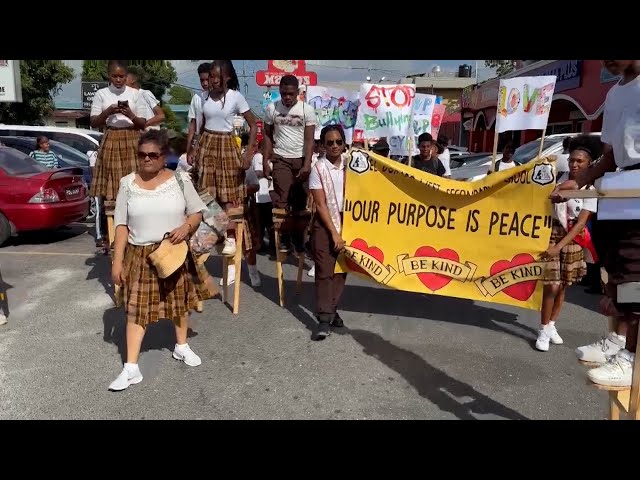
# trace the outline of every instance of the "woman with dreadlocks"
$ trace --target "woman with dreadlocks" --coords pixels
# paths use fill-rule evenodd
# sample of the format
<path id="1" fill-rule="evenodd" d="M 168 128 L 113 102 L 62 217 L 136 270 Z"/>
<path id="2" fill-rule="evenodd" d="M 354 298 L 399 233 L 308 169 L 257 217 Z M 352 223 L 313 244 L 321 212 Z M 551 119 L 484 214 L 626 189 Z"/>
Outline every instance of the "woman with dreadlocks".
<path id="1" fill-rule="evenodd" d="M 246 197 L 245 172 L 252 164 L 252 153 L 250 149 L 241 154 L 238 146 L 233 137 L 233 119 L 235 115 L 242 114 L 250 127 L 249 146 L 255 143 L 257 134 L 256 119 L 251 111 L 245 98 L 239 91 L 239 81 L 231 60 L 214 60 L 211 65 L 208 94 L 203 100 L 203 130 L 200 136 L 194 169 L 195 185 L 199 192 L 208 190 L 226 212 L 230 207 L 243 205 Z M 235 230 L 232 222 L 222 251 L 222 255 L 234 255 L 236 250 Z M 252 246 L 247 244 L 248 250 Z"/>

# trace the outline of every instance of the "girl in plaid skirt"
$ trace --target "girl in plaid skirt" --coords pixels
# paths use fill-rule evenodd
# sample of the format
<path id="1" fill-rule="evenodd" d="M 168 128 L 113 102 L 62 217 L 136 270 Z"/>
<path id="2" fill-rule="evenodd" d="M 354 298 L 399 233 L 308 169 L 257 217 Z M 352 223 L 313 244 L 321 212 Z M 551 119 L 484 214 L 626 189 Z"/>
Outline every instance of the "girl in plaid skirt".
<path id="1" fill-rule="evenodd" d="M 157 130 L 151 130 L 141 135 L 137 152 L 139 166 L 137 171 L 122 178 L 117 196 L 114 223 L 116 228 L 112 274 L 114 284 L 123 286 L 127 323 L 126 332 L 127 360 L 122 371 L 109 388 L 115 391 L 127 389 L 129 385 L 139 383 L 143 378 L 138 366 L 138 358 L 146 327 L 162 318 L 167 318 L 175 324 L 176 342 L 172 357 L 191 366 L 201 365 L 201 359 L 191 349 L 187 343 L 188 315 L 206 295 L 193 255 L 188 251 L 183 264 L 166 278 L 160 278 L 157 270 L 149 260 L 149 255 L 155 251 L 167 234 L 172 244 L 180 244 L 197 230 L 206 207 L 194 188 L 187 173 L 176 173 L 164 167 L 168 146 L 166 134 Z"/>
<path id="2" fill-rule="evenodd" d="M 566 287 L 578 282 L 586 273 L 586 264 L 581 244 L 585 233 L 585 227 L 591 215 L 597 211 L 597 199 L 573 199 L 564 203 L 554 204 L 553 222 L 549 248 L 540 257 L 545 263 L 543 282 L 544 286 L 541 314 L 541 325 L 535 347 L 541 351 L 548 351 L 550 343 L 559 344 L 564 343 L 557 331 L 555 324 L 564 302 Z M 570 153 L 568 162 L 570 170 L 568 178 L 572 179 L 578 172 L 589 167 L 593 160 L 599 158 L 602 152 L 602 144 L 597 136 L 581 135 L 572 139 L 569 148 Z M 565 181 L 567 177 L 564 173 L 557 182 Z M 585 188 L 593 189 L 593 185 Z"/>
<path id="3" fill-rule="evenodd" d="M 248 151 L 241 155 L 239 147 L 233 137 L 233 119 L 236 114 L 241 114 L 250 126 L 249 145 L 254 145 L 257 134 L 256 118 L 251 111 L 245 98 L 238 90 L 239 84 L 236 72 L 230 60 L 215 60 L 211 65 L 209 80 L 209 94 L 203 101 L 203 130 L 200 135 L 193 173 L 196 188 L 199 192 L 208 190 L 225 210 L 243 204 L 247 195 L 245 184 L 245 171 L 251 166 L 252 154 Z M 236 248 L 234 223 L 230 223 L 222 254 L 234 256 Z"/>
<path id="4" fill-rule="evenodd" d="M 106 88 L 98 90 L 94 96 L 90 114 L 90 121 L 93 128 L 106 127 L 106 132 L 102 140 L 98 153 L 95 166 L 95 171 L 90 190 L 90 195 L 100 197 L 111 201 L 115 200 L 118 191 L 120 179 L 136 170 L 137 158 L 137 146 L 140 135 L 140 130 L 144 128 L 146 121 L 144 117 L 144 102 L 138 90 L 126 86 L 128 68 L 126 62 L 119 60 L 110 60 L 107 65 L 110 78 L 110 85 Z"/>

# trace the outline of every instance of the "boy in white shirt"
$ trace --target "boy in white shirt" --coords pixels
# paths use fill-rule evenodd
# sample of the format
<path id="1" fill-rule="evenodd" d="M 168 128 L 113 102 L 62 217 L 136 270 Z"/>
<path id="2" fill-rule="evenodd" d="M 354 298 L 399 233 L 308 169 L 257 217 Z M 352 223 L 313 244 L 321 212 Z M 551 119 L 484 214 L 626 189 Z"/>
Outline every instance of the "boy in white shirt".
<path id="1" fill-rule="evenodd" d="M 263 161 L 263 171 L 267 179 L 273 178 L 274 189 L 271 193 L 274 208 L 287 209 L 292 212 L 297 213 L 306 210 L 308 194 L 306 184 L 310 171 L 314 145 L 314 136 L 317 119 L 314 108 L 298 99 L 299 89 L 298 79 L 293 75 L 284 75 L 280 83 L 280 91 L 281 99 L 267 107 L 265 118 L 265 149 Z M 292 239 L 296 250 L 299 254 L 304 251 L 303 232 L 295 231 Z M 288 251 L 288 237 L 282 235 L 283 251 Z M 270 160 L 273 165 L 273 171 L 269 164 Z"/>
<path id="2" fill-rule="evenodd" d="M 202 127 L 203 115 L 202 107 L 204 102 L 204 98 L 208 95 L 211 64 L 206 62 L 199 65 L 197 70 L 202 91 L 193 95 L 188 114 L 189 126 L 188 124 L 187 144 L 188 148 L 187 155 L 187 161 L 192 166 L 195 154 L 195 150 L 200 132 Z"/>
<path id="3" fill-rule="evenodd" d="M 165 119 L 165 114 L 160 104 L 160 103 L 152 92 L 141 88 L 140 83 L 139 74 L 134 67 L 130 67 L 127 77 L 127 86 L 139 90 L 144 109 L 145 110 L 144 117 L 147 121 L 145 126 L 145 130 L 154 129 L 160 129 L 160 125 Z"/>
<path id="4" fill-rule="evenodd" d="M 606 291 L 611 303 L 612 309 L 619 312 L 617 334 L 623 334 L 626 326 L 625 348 L 619 350 L 610 357 L 607 363 L 588 372 L 589 379 L 595 383 L 608 386 L 629 387 L 631 382 L 637 344 L 638 324 L 640 317 L 640 300 L 629 302 L 618 302 L 618 296 L 623 285 L 640 281 L 640 218 L 626 220 L 599 220 L 607 233 L 607 244 L 603 265 L 608 275 Z M 640 169 L 640 60 L 603 60 L 604 67 L 613 75 L 622 75 L 622 79 L 609 90 L 605 102 L 601 140 L 606 146 L 601 160 L 572 179 L 559 184 L 551 195 L 553 202 L 563 202 L 562 192 L 568 190 L 576 190 L 619 168 L 623 171 Z M 609 347 L 610 337 L 601 340 L 601 348 Z M 598 343 L 588 347 L 598 348 Z"/>

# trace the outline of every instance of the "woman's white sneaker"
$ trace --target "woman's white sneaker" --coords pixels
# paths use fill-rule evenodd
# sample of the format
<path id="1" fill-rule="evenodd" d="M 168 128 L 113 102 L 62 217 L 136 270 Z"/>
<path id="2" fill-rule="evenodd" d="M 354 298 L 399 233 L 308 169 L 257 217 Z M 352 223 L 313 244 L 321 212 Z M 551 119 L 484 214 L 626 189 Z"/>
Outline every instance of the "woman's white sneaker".
<path id="1" fill-rule="evenodd" d="M 200 357 L 193 352 L 188 344 L 180 345 L 176 344 L 173 353 L 173 358 L 182 361 L 186 364 L 190 366 L 199 366 L 202 362 Z"/>
<path id="2" fill-rule="evenodd" d="M 609 359 L 604 365 L 593 369 L 588 372 L 589 379 L 594 383 L 605 386 L 618 387 L 631 387 L 632 377 L 635 356 L 636 355 L 623 348 L 617 354 Z"/>
<path id="3" fill-rule="evenodd" d="M 142 375 L 137 364 L 133 364 L 125 363 L 122 371 L 116 379 L 109 385 L 109 390 L 115 391 L 119 391 L 123 390 L 127 388 L 131 385 L 140 383 L 143 379 Z"/>

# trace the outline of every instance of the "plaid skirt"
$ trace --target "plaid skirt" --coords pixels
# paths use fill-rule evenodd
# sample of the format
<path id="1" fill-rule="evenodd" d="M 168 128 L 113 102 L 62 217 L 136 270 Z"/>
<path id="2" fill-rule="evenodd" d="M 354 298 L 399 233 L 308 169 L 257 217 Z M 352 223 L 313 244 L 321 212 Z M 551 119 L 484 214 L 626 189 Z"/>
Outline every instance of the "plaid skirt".
<path id="1" fill-rule="evenodd" d="M 107 129 L 98 152 L 95 166 L 95 170 L 90 189 L 90 196 L 103 197 L 107 200 L 115 200 L 119 189 L 119 183 L 121 178 L 137 170 L 137 151 L 140 131 L 132 129 Z"/>
<path id="2" fill-rule="evenodd" d="M 170 276 L 164 279 L 160 279 L 155 268 L 148 260 L 148 256 L 157 248 L 159 244 L 140 246 L 128 244 L 126 248 L 123 265 L 123 292 L 127 321 L 145 327 L 149 324 L 164 318 L 171 320 L 175 325 L 179 326 L 188 313 L 196 308 L 198 301 L 207 299 L 209 295 L 204 284 L 203 272 L 197 267 L 193 254 L 189 251 L 184 265 Z"/>
<path id="3" fill-rule="evenodd" d="M 571 242 L 570 244 L 564 247 L 558 255 L 546 261 L 542 281 L 548 284 L 556 284 L 560 283 L 567 286 L 577 282 L 586 275 L 587 269 L 582 247 L 575 242 Z M 561 224 L 554 219 L 550 241 L 550 247 L 561 241 L 568 233 Z"/>
<path id="4" fill-rule="evenodd" d="M 199 140 L 193 172 L 194 184 L 198 192 L 208 191 L 220 204 L 229 203 L 241 205 L 246 198 L 245 171 L 242 167 L 242 160 L 239 148 L 231 133 L 215 132 L 205 130 Z"/>

